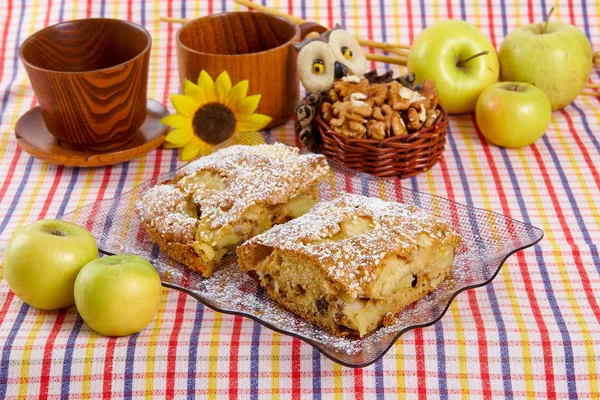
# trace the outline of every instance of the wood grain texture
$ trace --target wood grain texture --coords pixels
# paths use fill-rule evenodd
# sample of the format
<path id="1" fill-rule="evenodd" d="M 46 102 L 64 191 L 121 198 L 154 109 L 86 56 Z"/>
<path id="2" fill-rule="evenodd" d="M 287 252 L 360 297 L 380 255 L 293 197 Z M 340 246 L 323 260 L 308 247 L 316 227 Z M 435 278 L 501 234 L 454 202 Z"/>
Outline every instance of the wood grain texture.
<path id="1" fill-rule="evenodd" d="M 60 141 L 48 131 L 41 114 L 40 108 L 36 107 L 23 115 L 18 121 L 15 128 L 15 135 L 20 146 L 28 153 L 37 158 L 52 164 L 77 167 L 97 167 L 110 165 L 132 160 L 158 147 L 164 142 L 168 128 L 159 121 L 170 112 L 161 104 L 153 100 L 149 100 L 147 104 L 146 118 L 140 127 L 134 132 L 133 137 L 128 143 L 115 150 L 100 152 L 96 150 L 90 150 L 80 146 Z"/>
<path id="2" fill-rule="evenodd" d="M 148 64 L 152 38 L 142 27 L 126 21 L 111 19 L 98 18 L 65 22 L 44 29 L 29 37 L 22 45 L 19 52 L 37 97 L 42 115 L 48 130 L 58 139 L 99 151 L 118 149 L 130 141 L 146 117 L 146 103 Z"/>
<path id="3" fill-rule="evenodd" d="M 177 49 L 179 73 L 181 84 L 185 78 L 197 83 L 200 72 L 205 69 L 214 79 L 224 70 L 228 72 L 233 84 L 243 80 L 249 80 L 248 95 L 262 94 L 260 104 L 256 112 L 270 116 L 273 120 L 268 127 L 280 125 L 293 114 L 295 104 L 298 99 L 298 81 L 296 71 L 296 51 L 291 44 L 301 39 L 300 30 L 297 25 L 283 18 L 258 12 L 231 12 L 208 16 L 188 22 L 177 32 Z"/>

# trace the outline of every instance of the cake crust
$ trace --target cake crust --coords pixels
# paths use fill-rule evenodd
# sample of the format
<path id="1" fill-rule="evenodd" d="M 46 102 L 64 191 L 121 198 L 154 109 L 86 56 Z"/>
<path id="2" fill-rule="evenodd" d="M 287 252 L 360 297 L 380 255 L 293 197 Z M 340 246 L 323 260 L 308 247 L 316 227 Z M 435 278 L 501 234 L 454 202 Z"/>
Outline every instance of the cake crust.
<path id="1" fill-rule="evenodd" d="M 173 180 L 153 187 L 144 192 L 134 207 L 151 240 L 159 245 L 160 249 L 172 258 L 207 277 L 212 275 L 222 256 L 241 242 L 269 228 L 274 224 L 285 222 L 308 210 L 318 198 L 318 184 L 330 171 L 324 156 L 317 155 L 300 155 L 298 149 L 281 144 L 251 146 L 230 146 L 189 164 L 177 172 Z M 295 208 L 285 206 L 289 204 L 295 204 Z"/>

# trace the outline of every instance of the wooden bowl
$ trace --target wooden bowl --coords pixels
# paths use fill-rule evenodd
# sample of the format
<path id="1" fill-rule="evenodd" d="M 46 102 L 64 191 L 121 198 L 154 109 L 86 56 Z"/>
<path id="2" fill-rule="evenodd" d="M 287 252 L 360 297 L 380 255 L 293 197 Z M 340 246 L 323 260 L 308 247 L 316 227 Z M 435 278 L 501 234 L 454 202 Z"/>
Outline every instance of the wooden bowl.
<path id="1" fill-rule="evenodd" d="M 394 177 L 405 178 L 411 177 L 428 170 L 439 161 L 444 150 L 446 139 L 446 131 L 449 121 L 446 109 L 438 105 L 441 114 L 433 126 L 402 136 L 393 136 L 382 140 L 350 138 L 331 130 L 328 124 L 319 117 L 315 118 L 312 122 L 320 133 L 323 145 L 322 152 L 326 157 L 351 169 L 384 178 L 390 178 Z"/>
<path id="2" fill-rule="evenodd" d="M 103 150 L 119 148 L 129 142 L 146 118 L 148 64 L 152 38 L 144 28 L 127 21 L 101 18 L 67 21 L 41 30 L 25 40 L 18 51 L 38 99 L 43 119 L 50 133 L 60 140 L 82 146 L 91 150 L 98 148 Z"/>
<path id="3" fill-rule="evenodd" d="M 280 125 L 293 114 L 295 104 L 298 99 L 298 81 L 296 71 L 296 52 L 292 45 L 301 39 L 301 31 L 298 25 L 280 17 L 258 12 L 228 12 L 203 17 L 189 22 L 180 28 L 176 37 L 179 73 L 181 84 L 186 79 L 196 83 L 201 71 L 206 70 L 214 80 L 222 71 L 227 71 L 233 84 L 243 80 L 249 80 L 248 95 L 261 94 L 261 101 L 256 112 L 270 116 L 273 120 L 268 127 Z"/>

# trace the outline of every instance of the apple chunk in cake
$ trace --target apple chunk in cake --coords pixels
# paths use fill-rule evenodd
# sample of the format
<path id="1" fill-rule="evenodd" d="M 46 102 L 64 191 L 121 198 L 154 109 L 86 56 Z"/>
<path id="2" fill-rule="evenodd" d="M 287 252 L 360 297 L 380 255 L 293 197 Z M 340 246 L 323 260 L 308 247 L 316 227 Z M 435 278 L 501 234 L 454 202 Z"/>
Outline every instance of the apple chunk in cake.
<path id="1" fill-rule="evenodd" d="M 237 252 L 241 269 L 250 273 L 275 301 L 296 314 L 338 335 L 364 335 L 376 329 L 407 306 L 435 289 L 450 273 L 461 238 L 451 227 L 416 207 L 357 195 L 347 194 L 331 201 L 317 204 L 310 212 L 292 221 L 275 227 L 238 247 Z"/>
<path id="2" fill-rule="evenodd" d="M 240 243 L 278 224 L 286 222 L 307 212 L 318 201 L 318 183 L 330 172 L 325 157 L 318 155 L 301 155 L 297 148 L 280 144 L 251 146 L 230 146 L 189 164 L 177 172 L 172 181 L 152 187 L 143 194 L 136 204 L 136 211 L 151 239 L 170 257 L 207 277 L 211 276 L 224 255 Z"/>

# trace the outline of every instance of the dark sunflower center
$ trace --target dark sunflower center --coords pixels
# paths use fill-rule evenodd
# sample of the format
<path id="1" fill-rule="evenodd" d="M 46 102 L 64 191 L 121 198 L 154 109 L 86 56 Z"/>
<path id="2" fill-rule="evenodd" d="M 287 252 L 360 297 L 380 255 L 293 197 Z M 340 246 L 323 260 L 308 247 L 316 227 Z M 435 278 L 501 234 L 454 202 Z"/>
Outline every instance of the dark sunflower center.
<path id="1" fill-rule="evenodd" d="M 204 141 L 211 144 L 218 144 L 230 138 L 235 131 L 236 121 L 234 114 L 228 107 L 218 103 L 209 103 L 200 107 L 196 112 L 193 118 L 192 123 L 195 135 Z"/>

